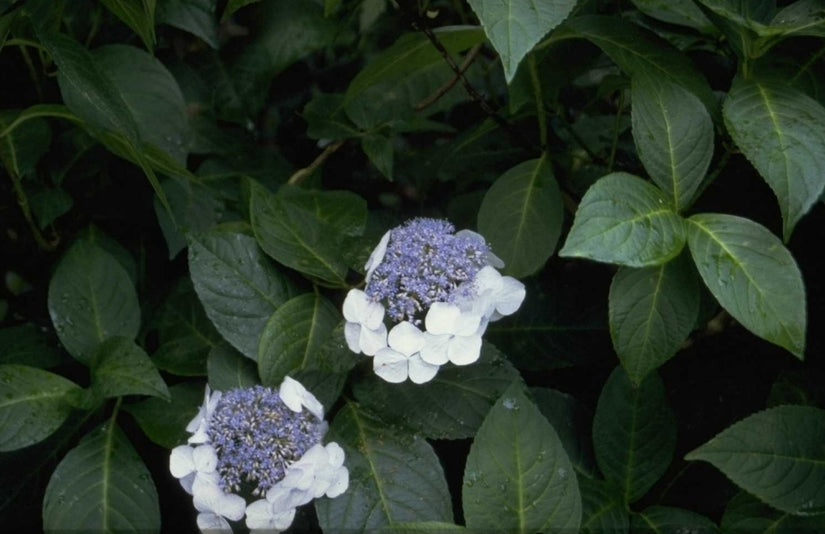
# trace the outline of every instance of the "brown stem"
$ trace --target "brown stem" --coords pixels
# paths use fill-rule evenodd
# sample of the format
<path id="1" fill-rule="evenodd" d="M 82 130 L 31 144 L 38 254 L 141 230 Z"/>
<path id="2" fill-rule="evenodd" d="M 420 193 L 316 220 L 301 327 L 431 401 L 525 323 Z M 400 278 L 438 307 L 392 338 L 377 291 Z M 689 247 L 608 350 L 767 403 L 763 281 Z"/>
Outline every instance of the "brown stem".
<path id="1" fill-rule="evenodd" d="M 482 48 L 482 44 L 478 44 L 471 49 L 467 54 L 459 69 L 460 74 L 456 73 L 449 81 L 440 87 L 430 95 L 415 105 L 414 110 L 420 111 L 431 105 L 441 98 L 445 94 L 460 80 L 460 76 L 468 69 Z"/>
<path id="2" fill-rule="evenodd" d="M 307 167 L 300 169 L 291 175 L 287 182 L 289 184 L 297 184 L 321 165 L 325 160 L 342 146 L 345 142 L 345 140 L 339 140 L 325 147 L 322 153 L 317 156 Z"/>

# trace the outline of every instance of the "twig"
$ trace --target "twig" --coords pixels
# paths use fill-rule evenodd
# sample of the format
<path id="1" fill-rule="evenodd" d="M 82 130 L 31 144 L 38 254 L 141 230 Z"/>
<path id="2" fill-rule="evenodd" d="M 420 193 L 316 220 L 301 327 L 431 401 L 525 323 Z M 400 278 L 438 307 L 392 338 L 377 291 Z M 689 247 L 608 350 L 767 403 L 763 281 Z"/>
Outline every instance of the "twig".
<path id="1" fill-rule="evenodd" d="M 25 219 L 36 242 L 41 249 L 47 251 L 53 251 L 59 242 L 59 237 L 56 237 L 49 241 L 43 236 L 33 218 L 27 196 L 22 186 L 20 178 L 17 174 L 10 166 L 6 165 L 7 172 L 12 181 L 17 198 L 17 202 L 20 207 Z"/>
<path id="2" fill-rule="evenodd" d="M 449 81 L 440 87 L 430 95 L 416 104 L 414 108 L 416 111 L 420 111 L 433 104 L 445 94 L 460 80 L 460 76 L 467 70 L 472 63 L 482 47 L 482 44 L 478 44 L 471 49 L 467 54 L 459 69 L 460 74 L 456 73 Z"/>
<path id="3" fill-rule="evenodd" d="M 317 156 L 307 167 L 300 169 L 291 175 L 287 182 L 289 184 L 297 184 L 321 165 L 325 160 L 342 146 L 345 142 L 345 140 L 339 140 L 327 146 L 322 153 Z"/>

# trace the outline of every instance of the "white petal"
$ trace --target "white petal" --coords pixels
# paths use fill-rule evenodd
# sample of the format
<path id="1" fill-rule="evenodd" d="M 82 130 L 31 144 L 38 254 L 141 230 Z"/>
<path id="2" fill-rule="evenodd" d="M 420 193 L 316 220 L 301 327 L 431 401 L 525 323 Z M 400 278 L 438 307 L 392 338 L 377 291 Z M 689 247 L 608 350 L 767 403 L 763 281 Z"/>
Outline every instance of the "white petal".
<path id="1" fill-rule="evenodd" d="M 314 415 L 319 419 L 323 419 L 323 406 L 318 399 L 303 386 L 300 382 L 286 375 L 279 388 L 279 395 L 284 404 L 294 412 L 299 413 L 302 411 L 302 407 L 306 407 L 310 413 Z"/>
<path id="2" fill-rule="evenodd" d="M 193 458 L 193 448 L 186 445 L 182 445 L 172 449 L 170 457 L 170 473 L 176 478 L 182 478 L 192 473 L 196 470 Z"/>
<path id="3" fill-rule="evenodd" d="M 372 330 L 362 327 L 359 334 L 359 344 L 361 349 L 365 355 L 372 356 L 379 350 L 387 347 L 387 331 L 386 326 L 382 323 L 378 329 Z"/>
<path id="4" fill-rule="evenodd" d="M 291 524 L 294 518 L 296 508 L 278 509 L 266 500 L 258 500 L 249 505 L 246 512 L 246 525 L 249 529 L 266 531 L 267 532 L 279 532 L 288 528 Z"/>
<path id="5" fill-rule="evenodd" d="M 502 315 L 509 315 L 515 312 L 521 305 L 526 295 L 526 291 L 524 285 L 516 279 L 508 276 L 502 277 L 502 284 L 500 289 L 497 293 L 496 311 Z"/>
<path id="6" fill-rule="evenodd" d="M 193 450 L 193 461 L 197 471 L 203 473 L 208 473 L 215 472 L 218 460 L 216 450 L 210 445 L 200 445 Z"/>
<path id="7" fill-rule="evenodd" d="M 451 339 L 448 345 L 447 352 L 449 360 L 456 365 L 468 365 L 478 360 L 482 344 L 481 336 L 456 336 Z"/>
<path id="8" fill-rule="evenodd" d="M 373 361 L 374 372 L 385 381 L 393 383 L 400 383 L 406 381 L 408 374 L 408 360 L 406 356 L 390 348 L 383 348 L 375 354 Z"/>
<path id="9" fill-rule="evenodd" d="M 216 478 L 205 476 L 196 476 L 193 486 L 193 502 L 197 510 L 201 512 L 213 512 L 234 521 L 240 520 L 244 516 L 246 504 L 243 498 L 238 495 L 230 493 L 226 493 L 218 486 Z"/>
<path id="10" fill-rule="evenodd" d="M 186 430 L 194 434 L 188 439 L 188 443 L 193 444 L 197 444 L 204 443 L 208 441 L 207 431 L 209 427 L 209 423 L 212 413 L 216 407 L 221 397 L 221 392 L 217 391 L 212 394 L 208 382 L 205 389 L 204 403 L 199 409 L 198 413 L 187 425 Z"/>
<path id="11" fill-rule="evenodd" d="M 192 488 L 197 474 L 193 472 L 188 475 L 181 478 L 179 480 L 181 486 L 190 496 L 193 492 Z"/>
<path id="12" fill-rule="evenodd" d="M 461 316 L 461 311 L 458 306 L 449 303 L 439 302 L 435 302 L 430 307 L 425 318 L 425 325 L 427 332 L 435 335 L 450 334 L 454 334 L 458 322 Z"/>
<path id="13" fill-rule="evenodd" d="M 377 302 L 370 301 L 364 312 L 364 314 L 361 320 L 361 324 L 372 330 L 378 329 L 383 323 L 384 315 L 385 311 L 383 305 Z"/>
<path id="14" fill-rule="evenodd" d="M 224 518 L 217 514 L 209 512 L 199 513 L 197 517 L 197 523 L 198 527 L 202 533 L 206 534 L 222 532 L 232 533 L 232 529 L 228 522 Z"/>
<path id="15" fill-rule="evenodd" d="M 403 321 L 395 326 L 389 331 L 388 338 L 388 345 L 393 349 L 407 356 L 409 356 L 421 350 L 425 343 L 424 335 L 418 328 L 408 321 Z"/>
<path id="16" fill-rule="evenodd" d="M 347 294 L 342 306 L 343 314 L 346 320 L 352 322 L 361 323 L 365 311 L 370 301 L 370 299 L 364 291 L 356 289 L 352 289 Z"/>
<path id="17" fill-rule="evenodd" d="M 310 494 L 305 490 L 301 490 L 296 488 L 286 487 L 276 485 L 267 492 L 266 499 L 275 510 L 286 510 L 293 509 L 309 502 L 312 498 Z"/>
<path id="18" fill-rule="evenodd" d="M 387 247 L 391 234 L 391 229 L 383 235 L 376 248 L 372 252 L 364 267 L 367 272 L 365 279 L 368 284 L 372 275 L 372 274 L 381 262 L 386 252 Z"/>
<path id="19" fill-rule="evenodd" d="M 460 336 L 466 336 L 474 334 L 477 331 L 482 320 L 482 316 L 479 314 L 471 312 L 462 312 L 455 325 L 455 330 L 454 334 Z"/>
<path id="20" fill-rule="evenodd" d="M 433 379 L 438 372 L 439 366 L 430 364 L 424 361 L 418 353 L 409 358 L 409 376 L 411 381 L 417 384 L 425 383 Z"/>
<path id="21" fill-rule="evenodd" d="M 420 352 L 421 358 L 426 362 L 433 365 L 443 365 L 449 361 L 447 354 L 447 345 L 452 336 L 448 335 L 433 335 L 425 331 L 425 343 Z"/>
<path id="22" fill-rule="evenodd" d="M 359 340 L 362 327 L 359 323 L 349 321 L 345 323 L 344 332 L 346 341 L 349 349 L 355 353 L 360 353 L 361 349 Z"/>
<path id="23" fill-rule="evenodd" d="M 345 459 L 345 453 L 343 449 L 335 442 L 329 442 L 325 447 L 328 454 L 328 461 L 331 466 L 336 467 L 340 467 L 343 463 Z"/>
<path id="24" fill-rule="evenodd" d="M 345 467 L 341 466 L 334 473 L 332 482 L 326 492 L 326 496 L 330 498 L 334 498 L 344 493 L 348 489 L 349 481 L 349 472 Z"/>
<path id="25" fill-rule="evenodd" d="M 487 291 L 497 291 L 501 286 L 501 274 L 494 268 L 490 266 L 485 266 L 477 273 L 474 279 L 477 291 L 480 293 Z"/>

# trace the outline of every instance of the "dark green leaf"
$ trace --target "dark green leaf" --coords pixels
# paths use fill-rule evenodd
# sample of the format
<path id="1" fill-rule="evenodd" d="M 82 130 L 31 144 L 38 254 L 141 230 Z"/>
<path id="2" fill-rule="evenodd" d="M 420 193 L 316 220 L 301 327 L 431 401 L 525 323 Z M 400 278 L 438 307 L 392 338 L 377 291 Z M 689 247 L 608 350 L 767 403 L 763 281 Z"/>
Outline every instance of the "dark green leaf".
<path id="1" fill-rule="evenodd" d="M 647 375 L 671 358 L 685 341 L 693 328 L 698 316 L 700 300 L 698 280 L 686 255 L 681 255 L 665 264 L 643 268 L 620 268 L 613 279 L 608 297 L 610 329 L 614 347 L 623 367 L 634 384 L 640 384 Z"/>
<path id="2" fill-rule="evenodd" d="M 805 292 L 801 274 L 793 258 L 778 238 L 765 228 L 749 219 L 723 214 L 697 214 L 688 219 L 688 241 L 691 254 L 704 283 L 723 307 L 746 328 L 755 334 L 790 351 L 800 359 L 804 357 L 806 321 Z"/>
<path id="3" fill-rule="evenodd" d="M 579 204 L 573 225 L 559 255 L 567 257 L 580 257 L 632 267 L 642 267 L 662 264 L 679 254 L 684 245 L 686 236 L 684 221 L 675 212 L 669 200 L 658 188 L 633 175 L 619 172 L 602 177 L 589 189 Z"/>
<path id="4" fill-rule="evenodd" d="M 48 295 L 49 313 L 58 336 L 68 352 L 82 363 L 88 364 L 93 352 L 101 342 L 113 336 L 122 336 L 134 340 L 140 325 L 140 312 L 136 293 L 128 274 L 114 257 L 99 247 L 86 241 L 77 241 L 63 256 L 50 281 Z"/>
<path id="5" fill-rule="evenodd" d="M 721 527 L 723 532 L 733 534 L 738 532 L 753 534 L 815 534 L 825 531 L 825 515 L 802 517 L 779 511 L 765 504 L 746 492 L 740 492 L 729 501 L 721 519 Z"/>
<path id="6" fill-rule="evenodd" d="M 582 512 L 580 495 L 575 472 L 554 429 L 525 395 L 521 383 L 513 382 L 492 408 L 476 434 L 467 459 L 462 488 L 462 502 L 468 529 L 502 532 L 532 533 L 538 531 L 552 532 L 568 530 L 574 532 L 578 530 Z"/>
<path id="7" fill-rule="evenodd" d="M 379 532 L 389 534 L 389 533 L 398 534 L 440 534 L 446 532 L 466 532 L 465 527 L 449 523 L 433 521 L 425 521 L 421 522 L 411 522 L 397 523 L 382 527 Z"/>
<path id="8" fill-rule="evenodd" d="M 774 507 L 786 512 L 798 515 L 822 514 L 825 510 L 825 450 L 822 445 L 825 440 L 825 411 L 808 406 L 779 406 L 752 415 L 726 429 L 706 443 L 686 455 L 686 460 L 703 460 L 709 462 L 742 488 Z"/>
<path id="9" fill-rule="evenodd" d="M 249 4 L 255 3 L 261 0 L 228 0 L 227 4 L 222 15 L 221 20 L 223 21 L 229 18 L 234 12 L 243 7 Z"/>
<path id="10" fill-rule="evenodd" d="M 219 48 L 218 27 L 215 11 L 216 7 L 216 0 L 163 0 L 159 2 L 157 14 L 158 23 L 165 23 L 188 32 L 198 37 L 215 49 Z"/>
<path id="11" fill-rule="evenodd" d="M 54 220 L 68 212 L 74 204 L 74 201 L 70 194 L 58 187 L 53 188 L 49 187 L 35 187 L 33 192 L 30 193 L 28 199 L 37 224 L 41 229 L 46 227 L 54 222 Z"/>
<path id="12" fill-rule="evenodd" d="M 825 189 L 825 134 L 821 126 L 825 121 L 825 108 L 810 97 L 784 84 L 774 82 L 747 80 L 736 78 L 724 105 L 724 116 L 727 127 L 734 141 L 776 194 L 783 219 L 783 233 L 785 241 L 789 239 L 798 220 L 807 213 Z"/>
<path id="13" fill-rule="evenodd" d="M 563 216 L 562 198 L 549 161 L 542 158 L 523 162 L 504 173 L 487 192 L 478 213 L 478 231 L 489 241 L 493 252 L 505 262 L 505 272 L 519 279 L 540 269 L 555 249 L 560 235 Z"/>
<path id="14" fill-rule="evenodd" d="M 632 0 L 633 4 L 646 15 L 668 23 L 690 27 L 709 34 L 713 29 L 713 25 L 696 5 L 690 0 Z"/>
<path id="15" fill-rule="evenodd" d="M 289 375 L 298 381 L 320 401 L 328 411 L 338 400 L 347 380 L 347 374 L 343 373 L 317 369 L 311 369 L 303 368 L 293 372 Z"/>
<path id="16" fill-rule="evenodd" d="M 166 449 L 170 449 L 186 441 L 190 434 L 186 429 L 187 424 L 196 416 L 204 398 L 204 389 L 201 384 L 189 383 L 182 383 L 170 387 L 171 402 L 157 398 L 150 398 L 137 403 L 125 405 L 124 410 L 132 415 L 148 438 L 153 442 Z"/>
<path id="17" fill-rule="evenodd" d="M 255 362 L 245 357 L 229 345 L 222 343 L 216 345 L 210 350 L 207 363 L 209 385 L 215 390 L 224 391 L 235 388 L 251 387 L 259 383 L 258 371 Z"/>
<path id="18" fill-rule="evenodd" d="M 317 95 L 304 107 L 303 116 L 307 123 L 307 134 L 310 138 L 329 141 L 351 138 L 359 135 L 359 131 L 356 125 L 351 122 L 344 112 L 344 96 L 339 94 L 326 94 L 322 93 Z"/>
<path id="19" fill-rule="evenodd" d="M 592 476 L 596 475 L 595 461 L 592 448 L 591 428 L 593 415 L 577 401 L 574 397 L 552 389 L 535 387 L 529 390 L 539 410 L 555 430 L 563 446 L 575 469 L 586 476 Z"/>
<path id="20" fill-rule="evenodd" d="M 258 351 L 258 370 L 262 383 L 267 386 L 278 386 L 287 374 L 294 370 L 307 367 L 314 357 L 314 353 L 326 342 L 330 334 L 341 319 L 339 312 L 327 299 L 315 293 L 306 293 L 289 300 L 277 309 L 268 320 L 261 334 Z"/>
<path id="21" fill-rule="evenodd" d="M 261 252 L 254 238 L 248 235 L 219 227 L 205 234 L 192 238 L 189 250 L 189 265 L 194 287 L 209 318 L 223 337 L 248 358 L 257 360 L 259 335 L 272 313 L 291 297 L 292 292 L 291 285 L 271 264 Z"/>
<path id="22" fill-rule="evenodd" d="M 389 180 L 393 179 L 394 150 L 392 137 L 376 134 L 364 136 L 361 140 L 361 145 L 364 152 L 375 167 Z"/>
<path id="23" fill-rule="evenodd" d="M 168 202 L 175 217 L 175 222 L 170 218 L 169 214 L 156 197 L 154 207 L 157 218 L 166 241 L 170 259 L 174 258 L 187 244 L 186 236 L 207 231 L 213 226 L 220 222 L 222 215 L 226 209 L 226 204 L 214 191 L 200 183 L 177 179 L 167 179 L 160 182 L 166 194 Z"/>
<path id="24" fill-rule="evenodd" d="M 42 516 L 44 531 L 70 531 L 105 532 L 126 531 L 151 533 L 160 531 L 160 513 L 157 492 L 150 473 L 126 437 L 116 424 L 110 422 L 93 430 L 73 449 L 64 457 L 51 477 L 44 496 Z"/>
<path id="25" fill-rule="evenodd" d="M 676 421 L 668 405 L 663 382 L 656 373 L 651 374 L 636 389 L 621 368 L 616 368 L 604 386 L 598 402 L 593 425 L 594 448 L 597 462 L 606 479 L 617 486 L 625 503 L 629 504 L 640 499 L 662 475 L 670 464 L 676 443 Z"/>
<path id="26" fill-rule="evenodd" d="M 290 185 L 285 185 L 279 189 L 277 194 L 291 205 L 304 210 L 313 214 L 316 219 L 326 224 L 340 237 L 349 236 L 359 236 L 363 234 L 365 228 L 367 216 L 367 205 L 365 200 L 356 194 L 349 191 L 339 190 L 308 190 Z"/>
<path id="27" fill-rule="evenodd" d="M 155 1 L 147 2 L 144 0 L 101 0 L 101 3 L 111 12 L 120 19 L 136 33 L 141 39 L 148 50 L 153 53 L 155 43 L 154 18 L 154 13 Z M 161 5 L 165 4 L 162 0 Z"/>
<path id="28" fill-rule="evenodd" d="M 70 414 L 72 408 L 66 401 L 66 394 L 81 390 L 76 384 L 58 375 L 32 367 L 21 365 L 8 364 L 0 366 L 0 453 L 22 448 L 41 441 L 57 430 Z"/>
<path id="29" fill-rule="evenodd" d="M 785 36 L 795 35 L 804 36 L 825 37 L 825 10 L 821 0 L 797 0 L 778 11 L 772 20 L 770 26 L 763 32 L 757 32 L 771 36 L 778 34 Z"/>
<path id="30" fill-rule="evenodd" d="M 680 534 L 684 532 L 699 534 L 717 534 L 719 531 L 717 527 L 711 520 L 704 516 L 688 510 L 664 506 L 652 506 L 632 516 L 631 525 L 632 532 L 640 534 Z"/>
<path id="31" fill-rule="evenodd" d="M 27 323 L 17 326 L 0 328 L 0 364 L 19 364 L 41 368 L 48 368 L 57 365 L 60 360 L 54 345 L 48 338 L 43 330 L 31 323 Z"/>
<path id="32" fill-rule="evenodd" d="M 347 403 L 334 419 L 328 439 L 337 442 L 344 448 L 346 455 L 345 463 L 350 473 L 349 489 L 336 499 L 316 499 L 315 506 L 320 525 L 324 531 L 342 530 L 369 531 L 395 523 L 417 521 L 453 522 L 450 496 L 442 468 L 434 451 L 426 441 L 418 436 L 398 433 L 353 403 Z"/>
<path id="33" fill-rule="evenodd" d="M 630 519 L 621 493 L 607 482 L 591 479 L 583 476 L 578 478 L 578 482 L 582 499 L 582 518 L 580 534 L 628 534 Z"/>
<path id="34" fill-rule="evenodd" d="M 97 388 L 104 397 L 114 397 L 128 395 L 147 395 L 160 397 L 166 400 L 170 399 L 168 389 L 157 369 L 143 349 L 136 344 L 133 340 L 121 337 L 112 337 L 100 344 L 92 357 L 92 381 L 93 387 Z"/>
<path id="35" fill-rule="evenodd" d="M 48 122 L 44 119 L 37 117 L 23 122 L 18 122 L 18 125 L 4 135 L 0 134 L 0 162 L 12 176 L 23 177 L 34 173 L 36 164 L 48 149 L 51 142 L 51 133 Z M 26 110 L 20 113 L 10 110 L 1 110 L 0 115 L 0 132 L 6 131 L 12 123 L 17 122 Z"/>

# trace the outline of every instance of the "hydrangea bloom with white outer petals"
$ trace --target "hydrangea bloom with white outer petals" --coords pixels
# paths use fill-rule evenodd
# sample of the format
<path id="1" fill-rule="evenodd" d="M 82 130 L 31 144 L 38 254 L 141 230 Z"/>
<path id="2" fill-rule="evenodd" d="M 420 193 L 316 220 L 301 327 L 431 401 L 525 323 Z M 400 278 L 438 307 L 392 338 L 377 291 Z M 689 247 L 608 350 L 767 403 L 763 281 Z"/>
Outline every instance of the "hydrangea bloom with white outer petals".
<path id="1" fill-rule="evenodd" d="M 296 380 L 286 377 L 278 390 L 258 386 L 211 393 L 207 386 L 204 404 L 187 428 L 200 443 L 175 447 L 170 455 L 170 472 L 179 479 L 184 490 L 193 495 L 193 504 L 199 513 L 197 523 L 202 532 L 233 532 L 227 520 L 239 521 L 246 516 L 247 526 L 255 530 L 277 532 L 289 527 L 295 514 L 295 508 L 321 495 L 337 496 L 347 489 L 349 480 L 343 450 L 335 443 L 323 445 L 321 441 L 328 428 L 321 403 Z M 259 497 L 279 488 L 300 487 L 291 480 L 309 478 L 311 483 L 300 486 L 301 496 L 288 502 L 271 502 L 265 499 L 257 500 L 248 506 L 245 498 L 237 493 L 243 488 L 252 487 L 251 496 Z"/>
<path id="2" fill-rule="evenodd" d="M 517 279 L 501 275 L 496 269 L 504 266 L 503 261 L 492 253 L 482 235 L 469 230 L 454 231 L 453 225 L 444 220 L 417 218 L 393 229 L 384 235 L 366 263 L 366 290 L 351 289 L 344 302 L 345 335 L 349 349 L 372 356 L 374 372 L 386 381 L 398 383 L 409 379 L 416 383 L 424 383 L 435 377 L 441 364 L 467 365 L 479 359 L 482 343 L 481 338 L 489 322 L 514 313 L 525 299 L 525 288 Z"/>

